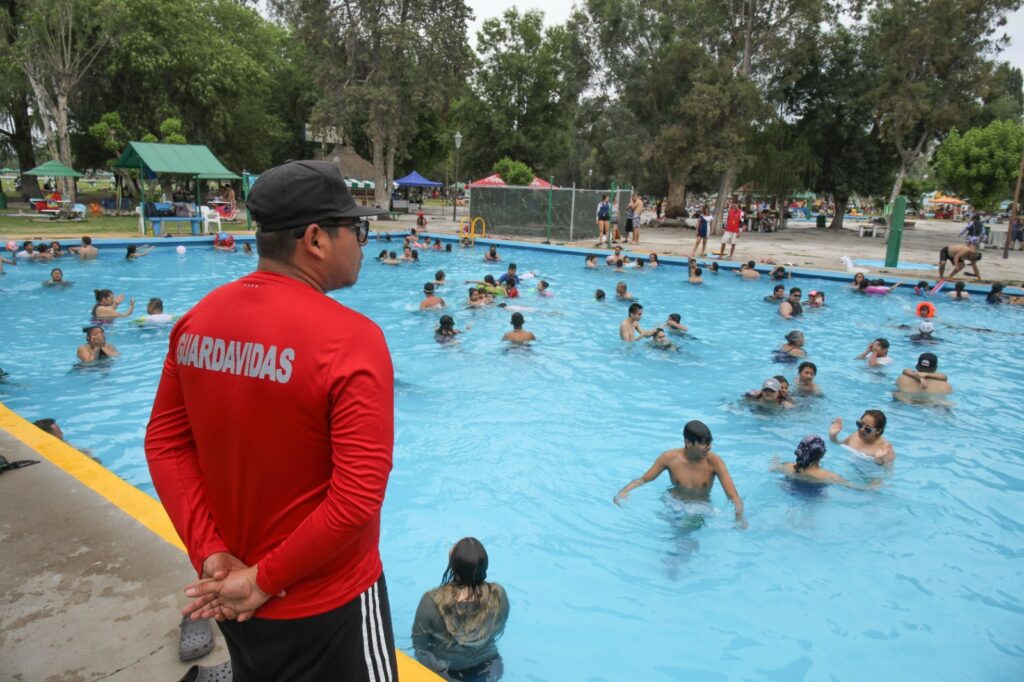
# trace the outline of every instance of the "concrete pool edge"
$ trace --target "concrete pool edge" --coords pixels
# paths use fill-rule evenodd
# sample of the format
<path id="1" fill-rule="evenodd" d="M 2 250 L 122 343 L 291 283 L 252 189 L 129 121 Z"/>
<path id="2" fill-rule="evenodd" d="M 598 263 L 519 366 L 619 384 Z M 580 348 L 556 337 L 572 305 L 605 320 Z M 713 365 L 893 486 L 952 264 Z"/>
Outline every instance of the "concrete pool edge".
<path id="1" fill-rule="evenodd" d="M 159 501 L 131 485 L 87 456 L 32 424 L 0 402 L 0 430 L 73 479 L 75 483 L 94 493 L 107 505 L 136 522 L 155 536 L 184 555 L 184 547 Z M 404 679 L 416 682 L 434 682 L 440 678 L 400 650 L 396 650 L 399 675 Z M 19 476 L 16 471 L 8 473 L 5 478 Z M 217 661 L 202 664 L 212 665 Z"/>

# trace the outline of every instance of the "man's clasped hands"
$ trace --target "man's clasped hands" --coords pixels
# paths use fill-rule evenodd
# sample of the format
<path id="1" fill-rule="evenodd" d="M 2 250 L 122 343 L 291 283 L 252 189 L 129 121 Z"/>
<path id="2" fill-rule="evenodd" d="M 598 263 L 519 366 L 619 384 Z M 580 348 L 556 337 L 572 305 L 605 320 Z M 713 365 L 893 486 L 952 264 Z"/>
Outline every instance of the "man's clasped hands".
<path id="1" fill-rule="evenodd" d="M 181 610 L 182 616 L 190 616 L 194 620 L 213 618 L 218 621 L 235 620 L 242 622 L 251 618 L 256 610 L 272 597 L 261 590 L 256 582 L 257 566 L 248 566 L 229 552 L 218 552 L 209 556 L 203 563 L 202 579 L 186 586 L 185 594 L 194 600 Z M 283 590 L 277 597 L 286 596 Z"/>

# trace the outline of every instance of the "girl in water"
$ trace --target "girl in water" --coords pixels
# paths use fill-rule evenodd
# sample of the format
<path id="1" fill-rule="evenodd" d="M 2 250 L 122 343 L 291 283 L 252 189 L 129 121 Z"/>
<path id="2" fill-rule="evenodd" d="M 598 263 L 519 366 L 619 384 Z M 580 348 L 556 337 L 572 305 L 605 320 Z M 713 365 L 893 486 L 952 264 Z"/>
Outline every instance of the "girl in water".
<path id="1" fill-rule="evenodd" d="M 468 537 L 460 540 L 450 549 L 448 565 L 440 586 L 424 594 L 417 609 L 412 629 L 412 640 L 417 660 L 447 680 L 490 682 L 498 681 L 503 673 L 503 663 L 495 643 L 504 631 L 509 612 L 508 597 L 502 585 L 486 581 L 488 564 L 487 553 L 478 539 Z"/>
<path id="2" fill-rule="evenodd" d="M 821 467 L 820 463 L 826 452 L 826 446 L 824 441 L 819 435 L 809 435 L 802 439 L 794 451 L 796 462 L 780 463 L 776 462 L 773 466 L 773 470 L 780 471 L 790 478 L 807 482 L 824 484 L 835 483 L 850 487 L 860 488 L 833 472 L 829 471 Z"/>
<path id="3" fill-rule="evenodd" d="M 453 341 L 457 335 L 464 332 L 455 328 L 455 321 L 450 315 L 444 315 L 440 318 L 438 327 L 435 331 L 435 340 L 440 343 L 447 343 Z M 470 328 L 467 325 L 467 330 Z"/>
<path id="4" fill-rule="evenodd" d="M 117 311 L 117 307 L 124 300 L 124 295 L 121 294 L 115 297 L 112 291 L 108 289 L 94 290 L 94 294 L 96 302 L 92 309 L 91 315 L 95 319 L 111 319 L 125 317 L 130 317 L 134 309 L 134 298 L 130 299 L 130 304 L 127 312 L 122 313 Z"/>
<path id="5" fill-rule="evenodd" d="M 954 286 L 954 291 L 948 293 L 948 297 L 954 300 L 970 300 L 970 294 L 965 290 L 966 284 L 962 281 L 957 281 Z"/>
<path id="6" fill-rule="evenodd" d="M 865 280 L 865 275 L 861 272 L 857 272 L 854 276 L 852 283 L 849 285 L 851 289 L 858 291 L 862 288 L 862 284 Z"/>

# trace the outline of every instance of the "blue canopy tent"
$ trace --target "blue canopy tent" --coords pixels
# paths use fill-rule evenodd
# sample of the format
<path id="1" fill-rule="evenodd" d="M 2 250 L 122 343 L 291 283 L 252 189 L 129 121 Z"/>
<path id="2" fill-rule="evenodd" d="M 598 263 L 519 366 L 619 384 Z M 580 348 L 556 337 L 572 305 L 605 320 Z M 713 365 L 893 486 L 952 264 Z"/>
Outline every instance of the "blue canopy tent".
<path id="1" fill-rule="evenodd" d="M 430 188 L 437 188 L 442 187 L 443 183 L 429 180 L 424 177 L 414 170 L 414 171 L 402 178 L 395 181 L 395 185 L 400 188 L 405 187 Z"/>

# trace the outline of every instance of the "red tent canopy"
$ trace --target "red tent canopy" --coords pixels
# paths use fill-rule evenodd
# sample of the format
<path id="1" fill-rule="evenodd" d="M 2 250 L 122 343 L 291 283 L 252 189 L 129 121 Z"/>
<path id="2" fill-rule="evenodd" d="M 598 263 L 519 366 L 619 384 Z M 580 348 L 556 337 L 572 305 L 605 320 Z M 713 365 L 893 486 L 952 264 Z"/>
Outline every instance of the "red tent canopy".
<path id="1" fill-rule="evenodd" d="M 496 173 L 473 182 L 469 186 L 470 188 L 479 187 L 484 187 L 507 186 L 499 174 Z"/>
<path id="2" fill-rule="evenodd" d="M 531 182 L 528 187 L 535 189 L 546 189 L 554 187 L 551 183 L 539 177 L 535 176 Z"/>
<path id="3" fill-rule="evenodd" d="M 479 187 L 502 187 L 507 185 L 498 173 L 496 173 L 473 182 L 469 186 L 470 188 Z M 535 176 L 527 187 L 533 189 L 545 189 L 553 187 L 549 182 L 541 178 Z"/>

